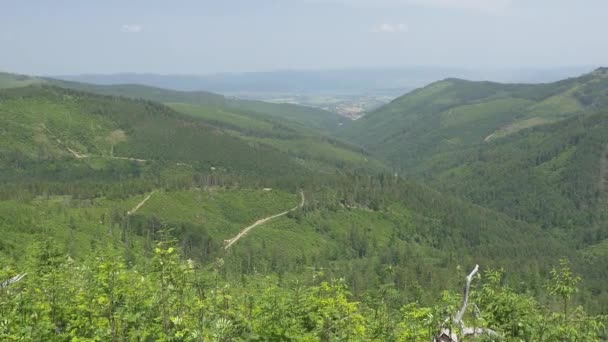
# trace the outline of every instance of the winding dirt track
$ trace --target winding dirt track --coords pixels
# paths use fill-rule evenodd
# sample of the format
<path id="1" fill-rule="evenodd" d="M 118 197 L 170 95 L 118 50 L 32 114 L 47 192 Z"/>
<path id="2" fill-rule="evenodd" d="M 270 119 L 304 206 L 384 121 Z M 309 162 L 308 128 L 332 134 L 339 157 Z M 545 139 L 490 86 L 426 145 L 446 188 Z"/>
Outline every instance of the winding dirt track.
<path id="1" fill-rule="evenodd" d="M 301 203 L 295 207 L 289 210 L 261 219 L 257 221 L 251 225 L 243 229 L 235 236 L 227 240 L 224 240 L 225 246 L 224 248 L 227 250 L 235 243 L 244 236 L 251 230 L 256 227 L 267 222 L 268 221 L 278 217 L 283 216 L 302 207 L 305 203 L 305 199 L 303 191 L 300 192 L 301 198 Z"/>
<path id="2" fill-rule="evenodd" d="M 139 162 L 146 162 L 149 160 L 136 158 L 128 157 L 107 156 L 103 156 L 106 158 L 114 159 L 127 160 Z M 68 147 L 65 148 L 77 159 L 89 158 L 89 155 L 84 154 L 76 151 Z"/>
<path id="3" fill-rule="evenodd" d="M 157 190 L 154 190 L 145 198 L 140 202 L 131 210 L 127 212 L 127 216 L 128 214 L 129 216 L 137 212 L 151 197 Z"/>
<path id="4" fill-rule="evenodd" d="M 84 154 L 79 153 L 75 151 L 68 147 L 66 147 L 69 152 L 72 153 L 75 158 L 80 159 L 84 158 L 88 158 L 88 156 Z"/>

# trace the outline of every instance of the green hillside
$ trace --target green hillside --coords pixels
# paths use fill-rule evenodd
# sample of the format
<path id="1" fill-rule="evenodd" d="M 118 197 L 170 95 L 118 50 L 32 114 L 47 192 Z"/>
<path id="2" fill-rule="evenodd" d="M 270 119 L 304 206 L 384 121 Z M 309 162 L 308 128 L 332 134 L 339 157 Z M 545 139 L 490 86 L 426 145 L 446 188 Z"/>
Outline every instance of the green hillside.
<path id="1" fill-rule="evenodd" d="M 529 85 L 511 85 L 450 79 L 433 84 L 402 97 L 348 127 L 342 132 L 390 162 L 394 167 L 410 176 L 422 179 L 441 190 L 508 214 L 515 218 L 539 224 L 547 228 L 558 228 L 575 235 L 593 235 L 594 227 L 603 219 L 601 202 L 603 194 L 604 163 L 608 132 L 606 125 L 608 105 L 608 69 L 599 69 L 594 72 L 580 77 L 549 84 Z M 587 243 L 596 243 L 605 237 L 599 236 L 592 239 L 586 236 Z"/>
<path id="2" fill-rule="evenodd" d="M 208 124 L 231 133 L 253 144 L 265 145 L 282 152 L 317 170 L 330 170 L 336 167 L 350 169 L 386 170 L 386 166 L 365 152 L 360 148 L 320 133 L 316 130 L 296 122 L 285 120 L 278 120 L 262 113 L 257 113 L 242 109 L 187 104 L 183 103 L 167 103 L 168 106 L 178 111 L 201 119 Z"/>
<path id="3" fill-rule="evenodd" d="M 105 85 L 100 85 L 74 82 L 52 79 L 44 79 L 47 83 L 65 88 L 105 95 L 144 99 L 161 103 L 168 102 L 183 102 L 196 104 L 213 105 L 221 105 L 225 102 L 225 98 L 221 95 L 203 91 L 183 92 L 135 84 Z"/>
<path id="4" fill-rule="evenodd" d="M 251 100 L 227 99 L 224 105 L 229 108 L 237 110 L 259 113 L 277 118 L 284 119 L 298 123 L 302 125 L 316 129 L 326 133 L 330 133 L 337 129 L 340 125 L 349 120 L 337 114 L 316 108 L 305 106 L 290 104 L 278 104 Z"/>
<path id="5" fill-rule="evenodd" d="M 481 287 L 476 302 L 482 311 L 497 314 L 525 315 L 526 331 L 510 331 L 502 320 L 488 318 L 489 327 L 503 329 L 511 336 L 532 336 L 555 324 L 571 326 L 578 333 L 588 333 L 592 342 L 597 328 L 556 318 L 544 322 L 545 303 L 555 303 L 548 297 L 537 303 L 533 296 L 543 298 L 546 271 L 561 256 L 579 259 L 568 248 L 536 227 L 438 193 L 422 186 L 389 177 L 337 176 L 307 183 L 305 208 L 275 220 L 254 230 L 226 252 L 222 242 L 253 221 L 289 208 L 297 202 L 296 195 L 276 188 L 270 191 L 232 186 L 157 190 L 136 213 L 128 215 L 146 195 L 133 195 L 121 200 L 104 197 L 44 196 L 28 199 L 0 201 L 0 224 L 3 230 L 0 254 L 2 279 L 24 271 L 29 275 L 14 288 L 23 290 L 18 297 L 0 291 L 0 309 L 6 311 L 0 337 L 27 336 L 33 339 L 58 340 L 69 337 L 112 336 L 113 323 L 122 325 L 119 335 L 172 336 L 195 336 L 195 332 L 217 336 L 216 325 L 220 318 L 242 328 L 220 332 L 236 337 L 310 334 L 317 341 L 324 330 L 323 323 L 310 324 L 303 314 L 315 314 L 312 302 L 296 314 L 292 310 L 317 299 L 329 311 L 327 320 L 345 323 L 355 313 L 360 326 L 356 340 L 407 340 L 413 335 L 427 338 L 431 331 L 408 326 L 422 323 L 422 319 L 402 318 L 426 306 L 442 316 L 459 298 L 453 293 L 439 301 L 441 290 L 456 289 L 469 266 L 483 259 L 485 272 L 483 283 L 508 297 L 484 296 Z M 586 282 L 577 302 L 602 312 L 605 294 L 589 296 L 603 287 Z M 317 288 L 331 286 L 350 303 L 348 313 L 342 313 L 334 293 L 321 293 Z M 504 268 L 504 282 L 526 290 L 518 294 L 506 284 L 497 289 L 492 269 Z M 264 316 L 282 314 L 272 319 L 290 332 L 274 332 Z M 504 310 L 493 306 L 501 300 L 529 305 Z M 180 318 L 179 323 L 161 325 L 163 315 Z M 53 309 L 38 312 L 35 320 L 24 314 L 45 306 Z M 204 313 L 206 320 L 196 323 L 196 314 Z M 107 321 L 107 313 L 117 310 L 114 320 Z M 330 330 L 337 334 L 354 323 Z M 588 317 L 579 310 L 576 317 Z M 532 314 L 541 321 L 530 321 Z"/>
<path id="6" fill-rule="evenodd" d="M 438 154 L 419 164 L 413 172 L 445 191 L 457 194 L 476 203 L 505 212 L 515 218 L 538 223 L 548 228 L 559 228 L 567 231 L 584 244 L 595 243 L 605 239 L 606 199 L 605 183 L 607 178 L 606 155 L 608 151 L 608 111 L 579 116 L 553 124 L 540 126 L 513 134 L 505 138 L 486 143 L 481 146 L 449 153 Z"/>
<path id="7" fill-rule="evenodd" d="M 192 340 L 377 340 L 425 340 L 443 323 L 460 298 L 447 290 L 460 288 L 464 276 L 476 264 L 483 264 L 483 285 L 475 288 L 475 301 L 486 314 L 483 323 L 512 339 L 534 340 L 550 329 L 571 329 L 576 336 L 598 342 L 602 322 L 577 308 L 571 316 L 556 314 L 563 300 L 550 289 L 561 284 L 551 270 L 561 257 L 571 259 L 573 271 L 585 277 L 576 296 L 568 300 L 592 312 L 605 313 L 608 297 L 604 285 L 606 274 L 595 270 L 606 262 L 601 236 L 584 248 L 558 233 L 383 172 L 382 165 L 349 145 L 324 136 L 309 126 L 254 111 L 218 106 L 214 104 L 160 103 L 38 84 L 0 90 L 0 262 L 0 281 L 27 273 L 17 284 L 0 283 L 0 340 Z M 227 249 L 226 245 L 252 224 L 259 223 Z M 591 116 L 580 131 L 587 132 L 599 119 Z M 524 131 L 486 144 L 493 145 L 530 131 Z M 524 316 L 525 329 L 509 328 Z"/>
<path id="8" fill-rule="evenodd" d="M 334 113 L 315 108 L 290 104 L 277 104 L 259 101 L 230 98 L 214 93 L 203 91 L 178 91 L 142 85 L 134 84 L 101 85 L 68 81 L 49 78 L 27 76 L 0 72 L 0 89 L 20 87 L 36 84 L 47 84 L 55 86 L 98 94 L 148 100 L 163 103 L 181 103 L 195 105 L 212 106 L 254 114 L 259 114 L 277 119 L 286 120 L 325 132 L 329 132 L 339 127 L 346 119 Z"/>
<path id="9" fill-rule="evenodd" d="M 0 72 L 0 89 L 9 88 L 21 87 L 36 84 L 44 83 L 45 81 L 39 78 L 32 77 L 24 75 L 20 75 L 8 73 Z"/>
<path id="10" fill-rule="evenodd" d="M 347 127 L 339 134 L 361 144 L 375 155 L 385 159 L 403 174 L 421 180 L 444 193 L 448 193 L 485 207 L 505 213 L 513 218 L 538 225 L 555 232 L 585 256 L 584 269 L 598 268 L 608 260 L 605 245 L 608 220 L 606 206 L 608 197 L 606 193 L 608 137 L 608 69 L 600 68 L 594 72 L 580 77 L 549 84 L 527 85 L 509 85 L 486 82 L 473 82 L 450 79 L 433 84 L 404 96 Z"/>
<path id="11" fill-rule="evenodd" d="M 442 290 L 458 285 L 451 273 L 463 265 L 471 265 L 483 259 L 486 268 L 505 268 L 509 283 L 525 282 L 532 293 L 544 293 L 541 280 L 550 265 L 561 257 L 578 258 L 565 245 L 536 227 L 437 193 L 427 188 L 404 181 L 344 175 L 305 182 L 305 207 L 301 210 L 269 222 L 252 231 L 227 251 L 223 248 L 224 242 L 255 221 L 293 207 L 298 201 L 297 195 L 280 188 L 266 190 L 226 184 L 221 187 L 189 187 L 185 189 L 173 188 L 169 185 L 141 194 L 123 189 L 121 198 L 108 193 L 87 194 L 77 189 L 89 185 L 68 181 L 52 196 L 43 186 L 35 196 L 0 201 L 1 224 L 3 231 L 0 256 L 4 263 L 27 270 L 27 250 L 34 247 L 36 241 L 52 241 L 55 250 L 82 261 L 92 252 L 111 245 L 127 249 L 123 252 L 135 263 L 142 263 L 158 239 L 172 237 L 188 257 L 209 268 L 220 259 L 224 262 L 223 275 L 238 285 L 244 276 L 281 275 L 290 279 L 306 279 L 313 270 L 323 271 L 317 276 L 326 280 L 343 277 L 357 298 L 375 294 L 379 286 L 396 289 L 395 306 L 414 300 L 431 305 Z M 601 304 L 593 304 L 589 293 L 596 278 L 590 273 L 581 301 L 594 310 L 602 309 Z M 133 211 L 148 195 L 148 199 L 137 211 Z M 108 184 L 118 179 L 104 179 Z"/>
<path id="12" fill-rule="evenodd" d="M 515 133 L 523 129 L 554 122 L 593 111 L 608 106 L 608 69 L 599 69 L 594 72 L 583 76 L 554 83 L 532 85 L 524 84 L 503 84 L 488 82 L 474 82 L 455 79 L 447 79 L 417 90 L 399 98 L 376 111 L 346 126 L 340 131 L 339 135 L 359 144 L 374 154 L 380 156 L 406 171 L 439 153 L 445 153 L 483 144 Z"/>
<path id="13" fill-rule="evenodd" d="M 277 174 L 289 169 L 295 172 L 301 168 L 283 154 L 261 145 L 253 146 L 214 127 L 204 124 L 201 120 L 175 112 L 167 107 L 153 102 L 95 95 L 55 87 L 35 86 L 3 90 L 0 94 L 1 103 L 0 108 L 3 133 L 2 162 L 17 165 L 30 161 L 76 160 L 93 161 L 100 159 L 106 161 L 130 159 L 141 164 L 159 162 L 186 163 L 196 168 L 208 169 L 212 167 L 224 170 L 238 170 L 242 172 Z M 29 172 L 30 168 L 24 168 L 23 172 Z"/>
<path id="14" fill-rule="evenodd" d="M 286 154 L 308 168 L 324 169 L 329 172 L 337 167 L 342 168 L 347 167 L 352 169 L 361 168 L 380 170 L 383 165 L 357 147 L 328 137 L 329 131 L 336 128 L 343 119 L 335 114 L 303 106 L 275 104 L 226 98 L 220 95 L 206 92 L 183 92 L 138 85 L 120 85 L 104 86 L 48 79 L 40 79 L 9 74 L 4 74 L 5 83 L 18 87 L 30 84 L 53 84 L 61 87 L 98 94 L 148 100 L 167 104 L 176 110 L 195 117 L 210 126 L 215 127 L 247 141 L 255 146 L 262 145 Z"/>
<path id="15" fill-rule="evenodd" d="M 144 99 L 164 103 L 181 103 L 195 105 L 213 106 L 228 110 L 236 110 L 252 115 L 256 113 L 278 119 L 291 121 L 309 127 L 326 132 L 336 129 L 345 119 L 334 113 L 315 108 L 288 104 L 276 104 L 259 101 L 243 100 L 232 98 L 227 98 L 221 95 L 202 91 L 194 91 L 190 92 L 170 90 L 135 84 L 117 85 L 98 85 L 65 81 L 52 79 L 45 79 L 45 81 L 61 87 L 85 91 L 100 94 Z"/>
<path id="16" fill-rule="evenodd" d="M 208 108 L 190 105 L 182 111 L 194 111 L 189 116 L 153 102 L 97 95 L 50 86 L 30 86 L 0 91 L 0 114 L 3 142 L 0 152 L 1 178 L 4 185 L 0 197 L 9 200 L 21 199 L 28 203 L 42 196 L 69 196 L 79 199 L 93 200 L 106 198 L 123 200 L 159 189 L 170 191 L 220 185 L 239 188 L 271 187 L 294 193 L 298 187 L 306 187 L 317 200 L 309 203 L 312 212 L 323 211 L 323 221 L 305 224 L 298 220 L 302 234 L 313 234 L 313 245 L 306 247 L 305 239 L 297 240 L 298 245 L 287 249 L 321 253 L 315 243 L 339 239 L 329 250 L 342 250 L 349 232 L 336 223 L 343 219 L 350 221 L 346 212 L 362 210 L 348 226 L 358 225 L 373 227 L 377 221 L 379 226 L 387 226 L 372 234 L 385 244 L 397 242 L 394 237 L 382 236 L 410 226 L 415 230 L 410 233 L 400 232 L 404 239 L 412 239 L 431 256 L 433 247 L 441 250 L 435 229 L 448 229 L 454 235 L 450 246 L 473 243 L 471 229 L 481 234 L 476 239 L 496 244 L 499 234 L 490 233 L 497 227 L 522 226 L 499 215 L 445 199 L 429 190 L 385 176 L 377 179 L 369 169 L 359 175 L 349 175 L 301 162 L 304 153 L 317 158 L 331 142 L 318 143 L 310 136 L 302 135 L 306 130 L 290 131 L 289 127 L 261 126 L 249 125 L 245 116 L 228 117 L 235 121 L 226 130 L 207 125 L 199 111 Z M 191 225 L 195 236 L 202 231 L 218 231 L 218 225 L 224 226 L 224 233 L 215 236 L 216 245 L 254 217 L 245 214 L 253 208 L 235 207 L 221 213 L 202 230 L 196 229 L 198 222 L 187 212 L 207 208 L 183 197 L 177 192 L 174 198 L 162 192 L 153 196 L 146 207 L 163 222 Z M 335 150 L 323 155 L 327 163 L 364 163 L 353 153 L 336 144 Z M 279 205 L 253 211 L 260 217 L 275 208 L 292 208 L 293 202 L 282 197 L 272 199 Z M 520 229 L 512 237 L 523 236 L 520 242 L 537 239 L 526 238 L 526 234 L 543 234 L 531 226 Z M 342 232 L 318 235 L 318 228 L 333 225 Z M 483 249 L 479 257 L 490 260 L 502 254 Z M 470 217 L 450 218 L 448 212 L 471 211 Z M 233 205 L 244 199 L 246 193 L 240 192 L 229 201 Z M 340 258 L 346 261 L 354 256 L 348 252 Z M 235 221 L 229 218 L 235 215 L 249 218 Z M 265 255 L 273 250 L 266 247 L 258 255 Z M 483 221 L 497 222 L 482 229 Z M 274 141 L 283 141 L 282 145 L 273 146 Z M 143 215 L 149 210 L 145 208 L 137 215 Z M 440 252 L 434 258 L 446 258 Z M 144 220 L 142 230 L 150 223 Z M 305 258 L 316 258 L 313 253 Z"/>

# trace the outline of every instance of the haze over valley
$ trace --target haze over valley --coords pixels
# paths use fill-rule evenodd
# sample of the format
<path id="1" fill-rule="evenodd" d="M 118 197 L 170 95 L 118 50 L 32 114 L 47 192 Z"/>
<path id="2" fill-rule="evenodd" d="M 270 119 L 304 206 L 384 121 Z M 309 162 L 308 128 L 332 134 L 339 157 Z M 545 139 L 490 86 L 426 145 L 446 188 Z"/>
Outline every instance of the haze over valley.
<path id="1" fill-rule="evenodd" d="M 105 85 L 128 84 L 138 84 L 183 91 L 196 91 L 205 90 L 243 99 L 258 100 L 275 103 L 289 103 L 315 107 L 334 112 L 352 119 L 356 119 L 405 93 L 438 80 L 452 77 L 472 80 L 514 83 L 540 83 L 557 81 L 564 78 L 576 76 L 594 70 L 590 65 L 576 67 L 532 68 L 510 68 L 496 69 L 482 68 L 475 69 L 440 67 L 364 68 L 280 71 L 237 73 L 224 73 L 205 75 L 116 74 L 105 75 L 96 74 L 51 76 L 59 79 Z"/>
<path id="2" fill-rule="evenodd" d="M 70 0 L 6 3 L 0 15 L 0 197 L 0 341 L 570 341 L 606 341 L 608 334 L 608 49 L 602 42 L 608 4 L 598 0 L 588 2 L 501 0 L 330 0 L 126 1 L 84 2 Z"/>

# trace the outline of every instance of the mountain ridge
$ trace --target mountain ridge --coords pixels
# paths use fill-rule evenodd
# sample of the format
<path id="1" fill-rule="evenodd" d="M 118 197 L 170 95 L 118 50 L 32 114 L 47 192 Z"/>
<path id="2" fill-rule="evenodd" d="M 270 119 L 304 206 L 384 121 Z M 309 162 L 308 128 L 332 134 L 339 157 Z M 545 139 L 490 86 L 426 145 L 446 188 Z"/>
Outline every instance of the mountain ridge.
<path id="1" fill-rule="evenodd" d="M 354 122 L 350 122 L 338 131 L 338 136 L 359 144 L 373 153 L 383 157 L 397 167 L 410 167 L 427 156 L 438 152 L 473 146 L 488 140 L 505 136 L 530 127 L 554 122 L 608 105 L 608 78 L 601 68 L 591 73 L 551 83 L 541 84 L 504 84 L 492 82 L 480 82 L 455 79 L 446 79 L 415 90 L 394 100 L 390 103 Z"/>

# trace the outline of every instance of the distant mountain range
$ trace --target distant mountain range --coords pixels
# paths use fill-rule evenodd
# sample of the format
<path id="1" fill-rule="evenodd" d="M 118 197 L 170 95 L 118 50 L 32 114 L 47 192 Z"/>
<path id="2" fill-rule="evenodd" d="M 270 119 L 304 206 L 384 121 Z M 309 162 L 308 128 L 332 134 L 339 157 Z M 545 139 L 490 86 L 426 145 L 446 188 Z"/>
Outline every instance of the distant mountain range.
<path id="1" fill-rule="evenodd" d="M 307 70 L 235 73 L 224 73 L 205 75 L 169 75 L 129 73 L 111 74 L 59 75 L 51 77 L 65 80 L 107 85 L 114 84 L 138 84 L 184 91 L 198 91 L 202 90 L 236 95 L 275 94 L 367 94 L 371 93 L 386 94 L 397 96 L 407 91 L 423 86 L 440 79 L 455 77 L 473 80 L 487 80 L 501 82 L 523 82 L 528 83 L 549 82 L 590 71 L 594 67 L 584 66 L 558 68 L 512 68 L 477 69 L 441 67 L 374 68 L 320 70 Z"/>

